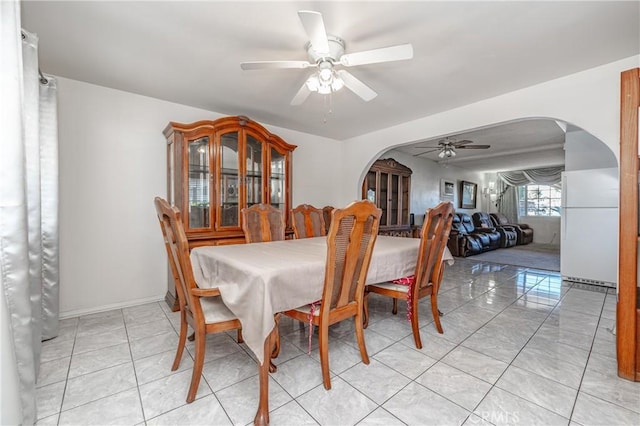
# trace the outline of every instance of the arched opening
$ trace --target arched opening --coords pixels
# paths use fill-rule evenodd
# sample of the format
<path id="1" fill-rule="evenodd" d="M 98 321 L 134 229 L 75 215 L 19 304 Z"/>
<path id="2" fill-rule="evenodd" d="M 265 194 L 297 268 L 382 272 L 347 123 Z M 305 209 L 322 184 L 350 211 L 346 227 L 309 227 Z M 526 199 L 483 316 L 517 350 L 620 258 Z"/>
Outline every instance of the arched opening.
<path id="1" fill-rule="evenodd" d="M 615 286 L 616 278 L 617 250 L 616 242 L 617 224 L 618 163 L 609 146 L 586 130 L 554 118 L 526 118 L 458 132 L 396 146 L 383 152 L 370 161 L 392 158 L 412 170 L 410 209 L 418 226 L 425 210 L 436 205 L 443 197 L 443 183 L 454 184 L 455 191 L 451 198 L 457 210 L 472 214 L 479 211 L 496 212 L 496 192 L 497 172 L 563 166 L 565 178 L 562 193 L 561 208 L 546 215 L 528 215 L 526 209 L 519 217 L 519 221 L 529 223 L 534 230 L 534 243 L 555 246 L 558 252 L 557 269 L 565 277 L 581 282 Z M 458 184 L 462 180 L 478 184 L 476 208 L 461 209 Z M 438 143 L 443 140 L 471 141 L 465 146 L 490 145 L 489 149 L 459 149 L 454 158 L 439 155 Z M 586 256 L 598 259 L 587 268 L 580 263 Z M 361 171 L 361 185 L 368 170 Z M 589 232 L 593 237 L 585 239 Z M 607 253 L 603 257 L 603 246 Z"/>

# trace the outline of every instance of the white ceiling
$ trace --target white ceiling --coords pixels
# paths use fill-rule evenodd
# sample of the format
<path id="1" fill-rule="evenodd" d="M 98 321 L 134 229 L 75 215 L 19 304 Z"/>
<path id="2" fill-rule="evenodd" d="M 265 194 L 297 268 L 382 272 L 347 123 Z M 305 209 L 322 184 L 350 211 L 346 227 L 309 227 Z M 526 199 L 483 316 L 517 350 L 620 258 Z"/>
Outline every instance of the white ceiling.
<path id="1" fill-rule="evenodd" d="M 22 27 L 40 36 L 39 56 L 42 72 L 231 115 L 246 115 L 259 122 L 342 140 L 516 90 L 640 53 L 640 1 L 502 2 L 359 2 L 349 1 L 281 2 L 159 1 L 126 2 L 116 1 L 22 1 Z M 367 103 L 345 89 L 331 96 L 330 103 L 322 96 L 313 94 L 300 106 L 290 106 L 289 102 L 312 71 L 302 69 L 242 71 L 239 64 L 246 61 L 307 59 L 304 47 L 307 37 L 296 12 L 303 9 L 321 11 L 328 33 L 345 39 L 347 53 L 406 43 L 414 45 L 413 60 L 353 67 L 348 70 L 378 93 L 378 97 Z M 495 154 L 503 142 L 519 158 L 518 150 L 547 145 L 557 151 L 559 128 L 554 122 L 535 121 L 517 126 L 481 130 L 458 137 L 492 145 L 490 151 L 466 150 L 463 156 Z M 461 156 L 455 157 L 461 167 L 480 170 Z"/>
<path id="2" fill-rule="evenodd" d="M 457 149 L 455 157 L 440 159 L 437 151 L 423 153 L 430 150 L 422 147 L 437 145 L 442 138 L 435 139 L 400 147 L 395 149 L 404 153 L 437 162 L 444 165 L 450 165 L 474 171 L 493 172 L 555 166 L 564 164 L 564 151 L 565 129 L 574 130 L 576 128 L 548 119 L 530 119 L 505 124 L 495 127 L 490 127 L 462 133 L 448 139 L 457 141 L 468 140 L 474 141 L 471 145 L 490 145 L 490 149 Z M 504 165 L 509 165 L 507 170 Z"/>

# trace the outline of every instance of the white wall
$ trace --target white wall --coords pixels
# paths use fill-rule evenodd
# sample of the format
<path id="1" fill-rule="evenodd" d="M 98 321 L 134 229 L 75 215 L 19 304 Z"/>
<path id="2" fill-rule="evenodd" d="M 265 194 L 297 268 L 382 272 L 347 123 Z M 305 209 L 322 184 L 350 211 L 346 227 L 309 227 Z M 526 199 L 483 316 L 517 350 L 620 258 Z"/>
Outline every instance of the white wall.
<path id="1" fill-rule="evenodd" d="M 528 224 L 532 228 L 534 229 L 534 236 L 533 243 L 550 244 L 558 246 L 560 245 L 560 241 L 561 221 L 559 216 L 555 217 L 529 216 L 520 218 L 519 222 Z"/>
<path id="2" fill-rule="evenodd" d="M 219 118 L 219 114 L 59 77 L 60 239 L 60 311 L 62 317 L 163 299 L 167 288 L 166 254 L 153 207 L 153 197 L 166 195 L 166 144 L 162 131 L 169 121 L 187 122 Z M 336 203 L 342 164 L 339 160 L 339 142 L 272 126 L 265 126 L 291 144 L 299 145 L 293 156 L 293 203 L 307 202 L 320 205 Z"/>
<path id="3" fill-rule="evenodd" d="M 585 131 L 580 129 L 567 132 L 565 136 L 565 171 L 571 171 L 589 169 L 619 167 L 612 148 Z"/>

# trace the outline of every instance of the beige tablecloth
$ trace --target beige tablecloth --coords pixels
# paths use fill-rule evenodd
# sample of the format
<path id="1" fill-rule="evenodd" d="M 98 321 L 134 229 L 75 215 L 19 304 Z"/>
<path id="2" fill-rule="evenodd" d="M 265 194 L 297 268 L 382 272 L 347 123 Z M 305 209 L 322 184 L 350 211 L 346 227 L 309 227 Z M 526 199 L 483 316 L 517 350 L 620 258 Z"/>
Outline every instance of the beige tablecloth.
<path id="1" fill-rule="evenodd" d="M 223 301 L 242 323 L 244 340 L 262 364 L 264 341 L 275 325 L 274 318 L 275 313 L 301 306 L 321 298 L 323 286 L 327 247 L 325 237 L 236 245 L 197 247 L 190 252 L 196 281 L 201 288 L 218 287 Z M 367 284 L 382 282 L 414 274 L 420 239 L 382 236 L 377 236 L 367 278 Z M 453 259 L 446 249 L 445 259 Z"/>

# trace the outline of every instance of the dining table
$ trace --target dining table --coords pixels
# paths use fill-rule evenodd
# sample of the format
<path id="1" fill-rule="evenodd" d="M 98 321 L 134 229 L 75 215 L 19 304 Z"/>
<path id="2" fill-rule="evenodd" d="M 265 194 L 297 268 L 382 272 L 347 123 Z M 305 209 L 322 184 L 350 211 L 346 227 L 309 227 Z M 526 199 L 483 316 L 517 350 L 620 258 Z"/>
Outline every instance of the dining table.
<path id="1" fill-rule="evenodd" d="M 327 237 L 310 238 L 246 244 L 194 247 L 190 254 L 196 283 L 201 288 L 218 288 L 223 302 L 241 322 L 244 341 L 257 358 L 259 365 L 260 398 L 254 424 L 263 425 L 269 423 L 268 394 L 269 369 L 271 364 L 271 354 L 276 341 L 276 314 L 314 302 L 321 298 L 323 290 L 327 251 Z M 367 284 L 384 282 L 414 274 L 421 239 L 378 235 L 375 243 L 367 276 Z M 453 261 L 450 252 L 445 248 L 444 260 Z"/>

